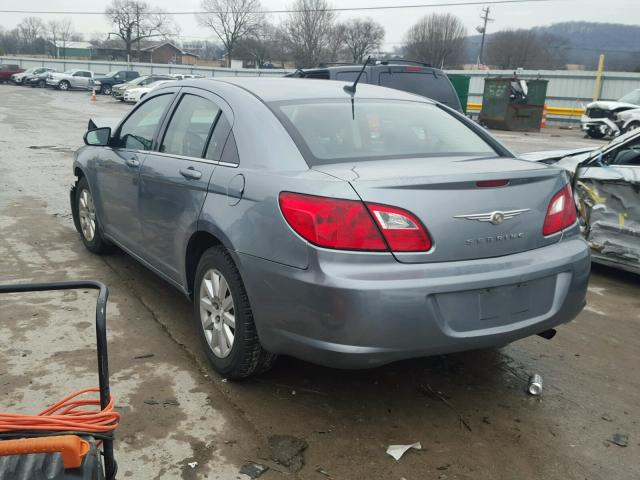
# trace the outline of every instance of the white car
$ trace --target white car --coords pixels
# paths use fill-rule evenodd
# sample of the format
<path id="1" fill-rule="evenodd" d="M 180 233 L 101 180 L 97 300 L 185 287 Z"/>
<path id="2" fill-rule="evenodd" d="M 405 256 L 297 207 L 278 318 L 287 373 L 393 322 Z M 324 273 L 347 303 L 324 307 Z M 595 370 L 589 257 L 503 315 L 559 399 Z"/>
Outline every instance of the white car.
<path id="1" fill-rule="evenodd" d="M 598 101 L 587 104 L 585 113 L 581 119 L 581 128 L 589 136 L 593 138 L 602 138 L 606 136 L 616 136 L 637 127 L 638 123 L 632 122 L 640 120 L 640 116 L 638 111 L 640 108 L 640 89 L 636 89 L 625 95 L 617 101 Z M 634 116 L 626 112 L 636 111 Z"/>
<path id="2" fill-rule="evenodd" d="M 163 84 L 173 81 L 174 80 L 160 80 L 141 87 L 129 88 L 124 91 L 123 98 L 124 101 L 130 103 L 135 103 L 139 101 L 147 94 L 152 90 L 157 87 Z"/>

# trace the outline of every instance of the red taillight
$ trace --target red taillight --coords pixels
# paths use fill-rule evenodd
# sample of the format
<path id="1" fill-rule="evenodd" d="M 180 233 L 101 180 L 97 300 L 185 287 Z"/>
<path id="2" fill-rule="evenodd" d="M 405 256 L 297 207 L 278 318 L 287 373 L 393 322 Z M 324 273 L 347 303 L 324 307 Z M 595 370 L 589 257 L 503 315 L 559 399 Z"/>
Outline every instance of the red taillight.
<path id="1" fill-rule="evenodd" d="M 543 234 L 546 236 L 556 233 L 572 225 L 577 219 L 576 207 L 572 196 L 571 187 L 567 184 L 565 187 L 553 196 L 548 208 L 543 228 Z"/>
<path id="2" fill-rule="evenodd" d="M 386 251 L 390 249 L 397 252 L 428 251 L 431 247 L 431 242 L 426 231 L 418 219 L 410 213 L 399 208 L 375 204 L 368 204 L 358 201 L 315 196 L 289 192 L 280 192 L 279 202 L 282 213 L 289 225 L 301 236 L 313 244 L 328 248 L 352 250 Z"/>
<path id="3" fill-rule="evenodd" d="M 391 206 L 367 203 L 367 207 L 372 214 L 375 220 L 383 234 L 391 250 L 397 252 L 408 252 L 427 251 L 431 249 L 431 242 L 426 230 L 415 216 L 405 210 Z"/>
<path id="4" fill-rule="evenodd" d="M 357 250 L 386 251 L 387 247 L 379 231 L 376 227 L 369 213 L 361 201 L 357 201 L 314 196 L 288 192 L 281 192 L 279 196 L 279 202 L 281 210 L 287 222 L 297 233 L 310 242 L 319 246 L 337 249 Z"/>
<path id="5" fill-rule="evenodd" d="M 406 72 L 422 72 L 423 70 L 423 68 L 418 66 L 406 66 L 405 69 Z"/>

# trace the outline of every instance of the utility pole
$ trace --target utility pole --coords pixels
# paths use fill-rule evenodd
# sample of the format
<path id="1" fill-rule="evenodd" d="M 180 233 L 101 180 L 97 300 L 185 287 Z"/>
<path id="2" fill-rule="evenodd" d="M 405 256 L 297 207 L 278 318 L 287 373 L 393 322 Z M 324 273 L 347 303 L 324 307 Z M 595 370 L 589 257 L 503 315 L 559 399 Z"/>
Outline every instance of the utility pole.
<path id="1" fill-rule="evenodd" d="M 141 63 L 140 42 L 140 19 L 139 4 L 140 3 L 136 2 L 136 16 L 137 38 L 137 61 Z"/>
<path id="2" fill-rule="evenodd" d="M 485 38 L 487 27 L 487 23 L 495 19 L 489 18 L 490 8 L 491 7 L 487 6 L 482 9 L 483 15 L 480 17 L 483 21 L 483 25 L 475 28 L 482 35 L 481 39 L 481 43 L 480 50 L 478 58 L 478 65 L 483 64 L 483 54 L 484 50 Z"/>

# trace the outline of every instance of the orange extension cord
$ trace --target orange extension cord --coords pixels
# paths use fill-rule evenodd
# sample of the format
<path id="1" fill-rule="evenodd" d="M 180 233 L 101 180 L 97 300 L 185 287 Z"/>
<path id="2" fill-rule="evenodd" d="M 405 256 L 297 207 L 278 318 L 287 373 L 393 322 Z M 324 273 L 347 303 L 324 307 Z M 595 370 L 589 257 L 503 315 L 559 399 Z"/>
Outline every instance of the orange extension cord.
<path id="1" fill-rule="evenodd" d="M 88 406 L 96 406 L 100 409 L 100 401 L 96 399 L 79 399 L 83 394 L 99 392 L 99 388 L 89 388 L 77 392 L 67 397 L 36 415 L 25 415 L 0 412 L 0 433 L 45 431 L 50 432 L 77 431 L 90 433 L 102 433 L 109 432 L 117 428 L 120 418 L 120 414 L 114 410 L 114 402 L 112 397 L 104 410 L 87 409 Z"/>

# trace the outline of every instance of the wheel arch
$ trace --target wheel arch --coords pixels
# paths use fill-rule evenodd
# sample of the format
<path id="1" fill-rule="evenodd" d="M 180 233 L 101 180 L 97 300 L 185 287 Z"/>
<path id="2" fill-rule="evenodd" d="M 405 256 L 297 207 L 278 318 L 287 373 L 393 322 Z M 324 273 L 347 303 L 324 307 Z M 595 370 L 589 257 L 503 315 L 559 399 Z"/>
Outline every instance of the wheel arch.
<path id="1" fill-rule="evenodd" d="M 186 291 L 192 295 L 194 284 L 195 276 L 199 261 L 203 253 L 211 247 L 220 246 L 225 246 L 223 241 L 216 235 L 207 230 L 198 230 L 193 233 L 189 239 L 186 247 L 184 268 Z"/>

